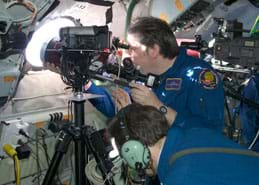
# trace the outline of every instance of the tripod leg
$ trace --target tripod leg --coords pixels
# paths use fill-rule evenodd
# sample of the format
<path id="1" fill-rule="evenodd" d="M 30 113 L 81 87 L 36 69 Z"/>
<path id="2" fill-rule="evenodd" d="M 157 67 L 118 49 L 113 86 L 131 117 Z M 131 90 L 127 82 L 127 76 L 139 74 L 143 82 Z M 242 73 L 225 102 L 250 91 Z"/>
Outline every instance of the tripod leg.
<path id="1" fill-rule="evenodd" d="M 56 173 L 58 169 L 60 162 L 61 161 L 64 154 L 65 152 L 66 154 L 69 145 L 73 137 L 63 131 L 61 131 L 58 138 L 58 142 L 56 146 L 56 150 L 52 159 L 50 165 L 48 169 L 45 177 L 44 178 L 42 185 L 48 185 L 52 184 L 53 181 Z"/>
<path id="2" fill-rule="evenodd" d="M 83 100 L 74 101 L 75 126 L 80 129 L 80 134 L 79 136 L 75 138 L 74 143 L 75 141 L 75 171 L 76 169 L 75 185 L 84 185 L 88 184 L 85 173 L 85 164 L 87 163 L 86 159 L 87 153 L 84 140 L 82 138 L 82 131 L 81 129 L 84 125 L 85 120 L 84 119 L 84 100 Z"/>

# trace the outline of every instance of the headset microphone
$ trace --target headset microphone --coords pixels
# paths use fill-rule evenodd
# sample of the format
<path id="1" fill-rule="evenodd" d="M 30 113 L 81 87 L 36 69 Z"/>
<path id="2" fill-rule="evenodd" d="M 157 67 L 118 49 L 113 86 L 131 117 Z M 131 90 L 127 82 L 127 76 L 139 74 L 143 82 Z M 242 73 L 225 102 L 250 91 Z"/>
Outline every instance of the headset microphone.
<path id="1" fill-rule="evenodd" d="M 13 158 L 16 154 L 17 156 L 17 153 L 15 149 L 9 144 L 5 144 L 3 147 L 3 151 L 10 157 Z"/>

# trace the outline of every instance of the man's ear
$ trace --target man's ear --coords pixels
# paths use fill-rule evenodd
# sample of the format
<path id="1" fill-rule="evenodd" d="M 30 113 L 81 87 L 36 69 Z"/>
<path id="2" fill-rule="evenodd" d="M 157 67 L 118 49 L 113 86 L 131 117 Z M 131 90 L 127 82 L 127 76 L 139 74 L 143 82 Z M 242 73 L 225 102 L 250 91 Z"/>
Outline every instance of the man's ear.
<path id="1" fill-rule="evenodd" d="M 160 47 L 156 44 L 154 44 L 153 47 L 149 47 L 148 50 L 148 54 L 153 58 L 157 58 L 160 54 Z"/>

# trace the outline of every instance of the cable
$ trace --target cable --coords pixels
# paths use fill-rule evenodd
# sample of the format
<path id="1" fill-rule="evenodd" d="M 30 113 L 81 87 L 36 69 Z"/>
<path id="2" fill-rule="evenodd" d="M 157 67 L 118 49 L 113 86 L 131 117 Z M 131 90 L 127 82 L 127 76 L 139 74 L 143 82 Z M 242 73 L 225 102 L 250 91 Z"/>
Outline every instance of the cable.
<path id="1" fill-rule="evenodd" d="M 36 133 L 36 137 L 38 137 L 38 139 L 36 141 L 36 154 L 37 158 L 36 158 L 37 160 L 36 161 L 39 168 L 38 167 L 39 173 L 40 175 L 37 176 L 38 180 L 40 178 L 42 171 L 41 166 L 40 168 L 40 164 L 38 164 L 39 158 L 37 148 L 37 145 L 40 144 L 39 146 L 40 146 L 41 146 L 43 150 L 45 154 L 46 160 L 49 167 L 50 165 L 50 158 L 48 154 L 48 151 L 46 141 L 45 141 L 47 134 L 46 130 L 42 128 L 38 128 Z M 61 120 L 63 116 L 64 115 L 60 112 L 61 113 L 54 113 L 54 121 L 57 120 Z M 57 171 L 56 180 L 61 184 L 62 184 L 61 180 L 59 176 L 59 171 Z M 42 141 L 43 143 L 40 142 L 40 139 L 42 139 Z M 38 149 L 42 149 L 39 147 L 38 148 Z M 40 136 L 41 138 L 39 138 Z"/>
<path id="2" fill-rule="evenodd" d="M 27 97 L 17 98 L 13 98 L 12 100 L 13 102 L 17 101 L 21 101 L 33 99 L 42 98 L 53 96 L 62 95 L 66 95 L 66 93 L 52 93 L 54 94 L 50 94 L 40 95 Z"/>
<path id="3" fill-rule="evenodd" d="M 48 154 L 47 144 L 46 143 L 45 137 L 46 136 L 42 137 L 42 141 L 43 143 L 42 144 L 44 151 L 46 159 L 48 166 L 50 165 L 50 158 Z"/>
<path id="4" fill-rule="evenodd" d="M 16 185 L 20 185 L 20 180 L 21 176 L 20 165 L 19 160 L 16 154 L 13 158 L 15 166 L 15 170 L 16 174 L 15 172 Z"/>
<path id="5" fill-rule="evenodd" d="M 116 78 L 119 80 L 120 79 L 121 71 L 122 59 L 121 61 L 122 57 L 120 56 L 121 57 L 117 57 L 116 53 L 118 52 L 118 48 L 114 43 L 113 41 L 112 44 L 112 48 L 114 53 L 112 54 L 116 56 L 114 57 L 117 59 L 115 59 L 118 63 L 118 72 L 116 76 Z M 114 110 L 116 114 L 118 112 L 118 108 L 116 107 L 116 103 L 115 105 Z M 116 90 L 120 87 L 118 86 L 120 85 L 116 84 L 115 89 Z M 117 101 L 117 97 L 115 100 L 115 102 Z"/>
<path id="6" fill-rule="evenodd" d="M 20 134 L 27 138 L 28 140 L 27 144 L 29 141 L 33 146 L 33 142 L 37 143 L 36 144 L 41 144 L 38 146 L 41 146 L 40 150 L 42 148 L 44 153 L 45 153 L 46 160 L 48 165 L 50 164 L 50 158 L 48 152 L 47 145 L 45 139 L 45 137 L 47 134 L 46 130 L 42 128 L 40 128 L 38 129 L 37 130 L 36 136 L 38 136 L 38 132 L 41 131 L 45 132 L 43 133 L 45 134 L 41 134 L 42 142 L 44 143 L 39 142 L 38 137 L 36 138 L 38 139 L 34 139 L 32 138 L 22 129 L 19 130 L 19 134 Z M 24 144 L 26 144 L 25 142 Z M 36 146 L 37 149 L 37 145 Z"/>
<path id="7" fill-rule="evenodd" d="M 67 117 L 68 121 L 70 121 L 70 111 L 69 107 L 70 109 L 70 104 L 71 100 L 69 100 L 68 103 L 67 107 L 67 111 L 68 119 Z"/>
<path id="8" fill-rule="evenodd" d="M 43 173 L 41 171 L 39 157 L 39 141 L 38 136 L 39 138 L 38 131 L 37 129 L 36 132 L 36 157 L 37 161 L 36 159 L 37 167 L 37 168 L 40 174 Z M 40 185 L 40 179 L 38 175 L 38 182 L 37 180 L 38 184 L 39 185 Z"/>
<path id="9" fill-rule="evenodd" d="M 3 151 L 11 158 L 14 160 L 15 177 L 16 185 L 20 185 L 20 176 L 21 178 L 20 174 L 21 174 L 20 170 L 20 166 L 19 159 L 18 159 L 16 150 L 9 144 L 5 144 L 3 147 Z"/>
<path id="10" fill-rule="evenodd" d="M 32 150 L 31 151 L 31 156 L 37 163 L 37 157 L 36 153 Z M 39 165 L 40 171 L 42 171 L 41 165 L 40 167 Z M 38 172 L 37 170 L 37 174 L 40 174 L 39 170 Z M 40 160 L 41 163 L 44 163 L 42 162 L 44 161 Z"/>
<path id="11" fill-rule="evenodd" d="M 248 148 L 250 151 L 258 139 L 259 135 L 259 128 L 258 130 L 255 137 L 254 138 L 252 142 L 249 146 Z"/>
<path id="12" fill-rule="evenodd" d="M 40 139 L 39 137 L 39 140 L 36 141 L 42 148 L 44 152 L 48 166 L 50 165 L 50 158 L 48 152 L 47 144 L 46 143 L 46 139 L 45 141 L 47 134 L 47 133 L 45 129 L 41 128 L 37 129 L 37 134 L 38 136 L 41 136 L 42 142 L 41 144 Z M 38 132 L 41 131 L 42 134 L 40 135 L 39 134 Z"/>
<path id="13" fill-rule="evenodd" d="M 70 99 L 68 102 L 68 121 L 73 121 L 73 117 L 72 106 L 72 102 Z"/>

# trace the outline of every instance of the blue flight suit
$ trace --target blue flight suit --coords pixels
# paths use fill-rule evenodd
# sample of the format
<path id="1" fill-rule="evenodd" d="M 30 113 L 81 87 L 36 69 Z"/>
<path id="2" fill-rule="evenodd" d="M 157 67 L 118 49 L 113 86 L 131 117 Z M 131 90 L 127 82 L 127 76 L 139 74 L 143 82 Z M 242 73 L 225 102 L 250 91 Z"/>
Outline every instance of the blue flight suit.
<path id="1" fill-rule="evenodd" d="M 103 95 L 103 97 L 90 99 L 89 100 L 95 108 L 101 112 L 106 116 L 111 118 L 112 117 L 115 115 L 115 106 L 112 99 L 110 95 L 105 88 L 96 86 L 93 82 L 89 89 L 87 89 L 86 93 L 91 93 L 101 95 Z"/>
<path id="2" fill-rule="evenodd" d="M 177 126 L 172 126 L 167 133 L 167 137 L 163 146 L 158 163 L 158 174 L 161 184 L 166 185 L 234 185 L 255 185 L 259 184 L 259 178 L 258 174 L 259 168 L 259 154 L 258 157 L 246 155 L 234 154 L 233 153 L 229 154 L 221 152 L 222 148 L 243 150 L 241 151 L 249 151 L 218 132 L 212 129 L 201 127 L 202 128 L 197 127 L 181 128 Z M 200 148 L 216 148 L 214 147 L 221 148 L 220 152 L 192 153 L 186 155 L 178 158 L 172 163 L 169 162 L 177 152 L 187 149 Z M 197 125 L 204 125 L 206 121 L 203 122 L 201 118 L 191 118 L 184 123 L 190 125 L 193 123 Z"/>
<path id="3" fill-rule="evenodd" d="M 209 121 L 210 125 L 205 126 L 216 128 L 214 129 L 222 130 L 224 123 L 224 94 L 222 82 L 220 78 L 213 69 L 210 64 L 200 59 L 188 56 L 185 49 L 181 47 L 180 52 L 175 61 L 174 65 L 161 75 L 161 83 L 157 89 L 153 89 L 154 92 L 161 102 L 162 102 L 167 106 L 173 108 L 178 113 L 176 119 L 173 124 L 183 126 L 183 120 L 193 116 L 200 116 Z M 90 93 L 106 95 L 105 97 L 100 99 L 94 99 L 90 100 L 96 108 L 107 116 L 110 117 L 114 116 L 114 104 L 106 91 L 97 87 L 93 84 L 88 91 Z"/>
<path id="4" fill-rule="evenodd" d="M 218 75 L 210 65 L 210 64 L 200 59 L 188 56 L 185 49 L 181 48 L 180 53 L 177 57 L 173 66 L 167 70 L 164 74 L 161 75 L 162 82 L 158 88 L 154 89 L 155 93 L 161 101 L 167 106 L 172 108 L 177 111 L 177 116 L 173 124 L 175 125 L 184 126 L 183 120 L 195 116 L 199 116 L 209 121 L 208 127 L 212 127 L 219 130 L 222 130 L 224 123 L 224 96 L 223 83 Z"/>
<path id="5" fill-rule="evenodd" d="M 250 106 L 242 102 L 240 105 L 240 116 L 242 124 L 243 133 L 245 142 L 249 146 L 253 141 L 259 128 L 259 108 L 257 107 Z M 255 75 L 251 77 L 248 83 L 244 89 L 243 90 L 243 96 L 248 99 L 252 101 L 253 101 L 259 105 L 259 74 L 255 74 Z M 259 138 L 255 143 L 252 148 L 252 150 L 259 152 Z"/>

